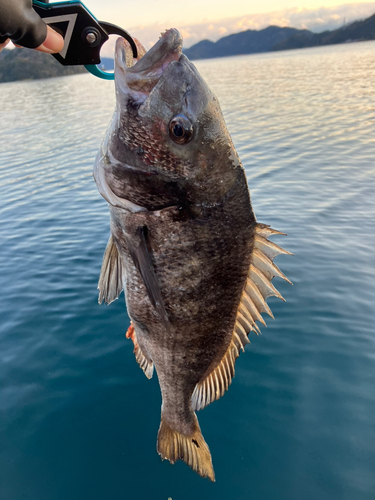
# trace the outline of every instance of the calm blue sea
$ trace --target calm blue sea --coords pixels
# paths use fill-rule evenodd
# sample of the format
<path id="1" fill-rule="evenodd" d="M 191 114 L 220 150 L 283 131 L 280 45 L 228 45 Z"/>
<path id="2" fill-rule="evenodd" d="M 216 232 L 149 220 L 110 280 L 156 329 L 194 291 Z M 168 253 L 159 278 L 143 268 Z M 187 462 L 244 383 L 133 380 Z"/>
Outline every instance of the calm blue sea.
<path id="1" fill-rule="evenodd" d="M 289 234 L 274 239 L 296 255 L 277 257 L 277 264 L 295 284 L 275 283 L 288 302 L 269 300 L 275 316 L 237 361 L 235 378 L 227 395 L 198 414 L 201 427 L 212 453 L 217 482 L 213 484 L 195 475 L 185 464 L 162 462 L 156 452 L 156 437 L 159 424 L 161 398 L 156 377 L 149 382 L 134 360 L 132 343 L 124 337 L 129 324 L 123 297 L 109 306 L 98 306 L 96 288 L 103 254 L 109 234 L 109 217 L 106 203 L 97 192 L 92 176 L 93 162 L 114 107 L 114 85 L 87 75 L 0 85 L 1 134 L 0 151 L 0 500 L 206 500 L 373 500 L 375 496 L 375 104 L 375 42 L 370 42 L 285 52 L 200 61 L 196 65 L 218 97 L 235 144 L 246 170 L 257 220 Z"/>

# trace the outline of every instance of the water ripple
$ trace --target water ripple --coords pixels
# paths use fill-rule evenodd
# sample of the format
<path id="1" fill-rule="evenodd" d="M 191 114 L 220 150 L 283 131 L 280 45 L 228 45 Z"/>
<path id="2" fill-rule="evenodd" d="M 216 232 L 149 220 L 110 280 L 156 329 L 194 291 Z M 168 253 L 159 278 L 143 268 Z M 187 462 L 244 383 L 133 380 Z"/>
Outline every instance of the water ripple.
<path id="1" fill-rule="evenodd" d="M 278 279 L 277 286 L 288 302 L 269 299 L 275 318 L 237 361 L 236 376 L 226 396 L 199 414 L 200 424 L 213 454 L 218 484 L 205 483 L 180 464 L 170 467 L 159 461 L 153 447 L 161 410 L 157 380 L 147 382 L 133 358 L 132 347 L 124 335 L 129 323 L 122 297 L 109 307 L 97 305 L 97 279 L 110 228 L 107 206 L 98 194 L 92 176 L 92 165 L 114 107 L 114 85 L 86 75 L 1 85 L 2 129 L 0 155 L 0 289 L 0 362 L 1 398 L 0 497 L 5 500 L 53 500 L 140 498 L 139 484 L 142 497 L 187 499 L 193 498 L 244 499 L 373 500 L 374 490 L 375 337 L 374 333 L 375 271 L 373 260 L 375 241 L 375 99 L 375 42 L 196 62 L 198 68 L 220 100 L 232 138 L 244 165 L 257 218 L 290 235 L 274 239 L 296 255 L 277 257 L 278 266 L 295 282 L 293 287 Z"/>

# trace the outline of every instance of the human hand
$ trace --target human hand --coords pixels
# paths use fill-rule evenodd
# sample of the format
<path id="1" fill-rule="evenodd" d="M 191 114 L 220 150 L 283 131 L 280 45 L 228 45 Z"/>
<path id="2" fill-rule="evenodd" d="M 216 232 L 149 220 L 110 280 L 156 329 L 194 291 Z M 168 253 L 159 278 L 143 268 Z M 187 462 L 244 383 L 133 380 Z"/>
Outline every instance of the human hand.
<path id="1" fill-rule="evenodd" d="M 62 50 L 64 43 L 63 37 L 43 22 L 43 21 L 33 9 L 31 0 L 0 0 L 0 51 L 12 40 L 16 45 L 30 48 L 49 53 L 56 53 Z"/>

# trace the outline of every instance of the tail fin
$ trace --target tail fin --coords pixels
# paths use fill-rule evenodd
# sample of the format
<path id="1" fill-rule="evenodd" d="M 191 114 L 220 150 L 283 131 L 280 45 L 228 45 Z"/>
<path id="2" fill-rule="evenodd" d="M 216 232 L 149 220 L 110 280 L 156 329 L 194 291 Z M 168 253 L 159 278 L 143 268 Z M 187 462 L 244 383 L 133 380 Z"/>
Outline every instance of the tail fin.
<path id="1" fill-rule="evenodd" d="M 210 451 L 201 433 L 197 418 L 196 421 L 196 428 L 190 436 L 184 435 L 173 429 L 162 416 L 158 435 L 157 450 L 163 459 L 168 459 L 172 464 L 181 459 L 202 477 L 207 477 L 215 482 L 215 478 Z"/>

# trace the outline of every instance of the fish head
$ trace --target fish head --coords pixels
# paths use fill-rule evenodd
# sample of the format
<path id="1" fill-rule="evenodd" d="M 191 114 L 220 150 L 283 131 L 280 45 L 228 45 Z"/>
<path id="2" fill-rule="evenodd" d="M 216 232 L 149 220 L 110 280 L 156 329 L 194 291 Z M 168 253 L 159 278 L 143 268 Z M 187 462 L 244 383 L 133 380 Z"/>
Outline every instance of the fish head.
<path id="1" fill-rule="evenodd" d="M 242 168 L 224 121 L 218 101 L 194 66 L 182 52 L 182 37 L 176 29 L 170 29 L 165 32 L 158 41 L 148 52 L 137 41 L 139 57 L 134 60 L 129 42 L 122 39 L 117 40 L 115 62 L 116 111 L 99 155 L 94 173 L 100 192 L 112 205 L 121 204 L 125 200 L 147 210 L 159 209 L 185 200 L 189 203 L 202 201 L 216 203 L 232 186 L 238 176 L 237 170 Z"/>

